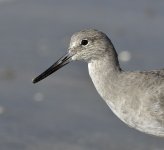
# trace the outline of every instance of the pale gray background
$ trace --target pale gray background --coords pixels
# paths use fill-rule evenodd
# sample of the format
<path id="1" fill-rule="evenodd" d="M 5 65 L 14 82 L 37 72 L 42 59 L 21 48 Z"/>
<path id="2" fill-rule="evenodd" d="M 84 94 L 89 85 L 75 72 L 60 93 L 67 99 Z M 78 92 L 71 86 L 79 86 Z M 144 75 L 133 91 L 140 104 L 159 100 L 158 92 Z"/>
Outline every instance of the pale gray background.
<path id="1" fill-rule="evenodd" d="M 121 66 L 125 69 L 134 70 L 144 70 L 155 69 L 164 67 L 164 0 L 139 0 L 135 1 L 125 0 L 89 0 L 87 1 L 77 0 L 0 0 L 0 150 L 110 150 L 164 150 L 164 139 L 146 135 L 128 127 L 119 120 L 110 110 L 97 93 L 88 75 L 86 64 L 81 62 L 75 62 L 62 69 L 55 74 L 36 85 L 31 84 L 31 80 L 34 76 L 43 71 L 62 55 L 66 52 L 69 43 L 69 39 L 73 32 L 86 28 L 96 28 L 105 32 L 110 37 L 118 52 L 128 50 L 132 56 L 132 60 L 126 63 L 121 62 Z"/>

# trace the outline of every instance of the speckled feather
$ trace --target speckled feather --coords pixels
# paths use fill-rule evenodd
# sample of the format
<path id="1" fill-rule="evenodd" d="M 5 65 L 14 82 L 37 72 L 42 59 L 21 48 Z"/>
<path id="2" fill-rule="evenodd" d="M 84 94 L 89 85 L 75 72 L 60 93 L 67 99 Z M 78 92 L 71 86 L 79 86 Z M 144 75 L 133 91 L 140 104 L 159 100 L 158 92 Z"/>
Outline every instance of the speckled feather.
<path id="1" fill-rule="evenodd" d="M 115 49 L 112 43 L 108 37 L 103 33 L 96 30 L 90 29 L 88 30 L 84 30 L 74 34 L 71 39 L 69 51 L 75 53 L 72 59 L 75 60 L 83 60 L 88 62 L 88 68 L 90 76 L 97 90 L 100 95 L 115 114 L 124 122 L 131 127 L 135 128 L 143 132 L 154 135 L 159 136 L 164 136 L 164 69 L 151 71 L 137 71 L 133 72 L 127 71 L 123 71 L 120 67 Z M 85 46 L 80 46 L 80 41 L 86 39 L 90 42 Z"/>

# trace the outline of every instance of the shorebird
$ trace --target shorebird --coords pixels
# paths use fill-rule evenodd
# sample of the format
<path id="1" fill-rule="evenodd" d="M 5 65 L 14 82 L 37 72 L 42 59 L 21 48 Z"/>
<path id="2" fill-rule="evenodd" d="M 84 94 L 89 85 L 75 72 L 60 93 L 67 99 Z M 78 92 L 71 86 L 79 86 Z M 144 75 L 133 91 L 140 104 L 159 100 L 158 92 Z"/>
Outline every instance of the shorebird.
<path id="1" fill-rule="evenodd" d="M 72 61 L 79 60 L 83 60 L 88 63 L 88 68 L 89 74 L 92 80 L 95 87 L 100 95 L 110 108 L 116 116 L 129 126 L 147 134 L 164 137 L 164 69 L 159 70 L 147 71 L 126 71 L 122 70 L 119 64 L 117 53 L 111 41 L 106 34 L 100 31 L 93 29 L 88 29 L 76 33 L 72 35 L 69 46 L 67 54 L 62 57 L 56 62 L 48 69 L 40 75 L 33 80 L 33 83 L 36 83 L 43 79 L 67 64 Z"/>

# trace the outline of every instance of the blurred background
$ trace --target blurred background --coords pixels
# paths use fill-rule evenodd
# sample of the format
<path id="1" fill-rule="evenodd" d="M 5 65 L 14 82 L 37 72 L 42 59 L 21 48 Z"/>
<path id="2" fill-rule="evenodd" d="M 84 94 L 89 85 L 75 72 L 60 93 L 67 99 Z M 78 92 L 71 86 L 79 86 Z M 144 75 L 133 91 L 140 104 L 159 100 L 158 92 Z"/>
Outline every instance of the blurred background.
<path id="1" fill-rule="evenodd" d="M 74 62 L 70 64 L 38 84 L 34 85 L 30 80 L 43 71 L 67 51 L 70 37 L 73 33 L 86 28 L 96 28 L 106 33 L 111 39 L 119 55 L 120 63 L 124 70 L 140 70 L 159 69 L 164 67 L 164 50 L 163 46 L 164 40 L 164 0 L 139 0 L 135 1 L 125 0 L 93 0 L 84 1 L 76 0 L 71 0 L 67 1 L 61 0 L 0 0 L 0 150 L 93 150 L 116 150 L 120 149 L 125 150 L 164 150 L 164 139 L 147 135 L 130 128 L 123 123 L 113 114 L 105 103 L 100 97 L 96 91 L 89 77 L 86 64 L 82 62 Z"/>

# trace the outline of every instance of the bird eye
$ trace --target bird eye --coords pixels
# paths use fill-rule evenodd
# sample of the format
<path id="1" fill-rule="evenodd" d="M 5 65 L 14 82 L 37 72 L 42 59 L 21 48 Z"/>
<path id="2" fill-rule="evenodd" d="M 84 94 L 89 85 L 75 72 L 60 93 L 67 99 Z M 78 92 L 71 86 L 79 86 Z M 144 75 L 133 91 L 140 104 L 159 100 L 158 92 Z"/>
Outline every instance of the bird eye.
<path id="1" fill-rule="evenodd" d="M 85 45 L 84 46 L 88 44 L 88 40 L 82 40 L 81 43 L 81 45 Z"/>

